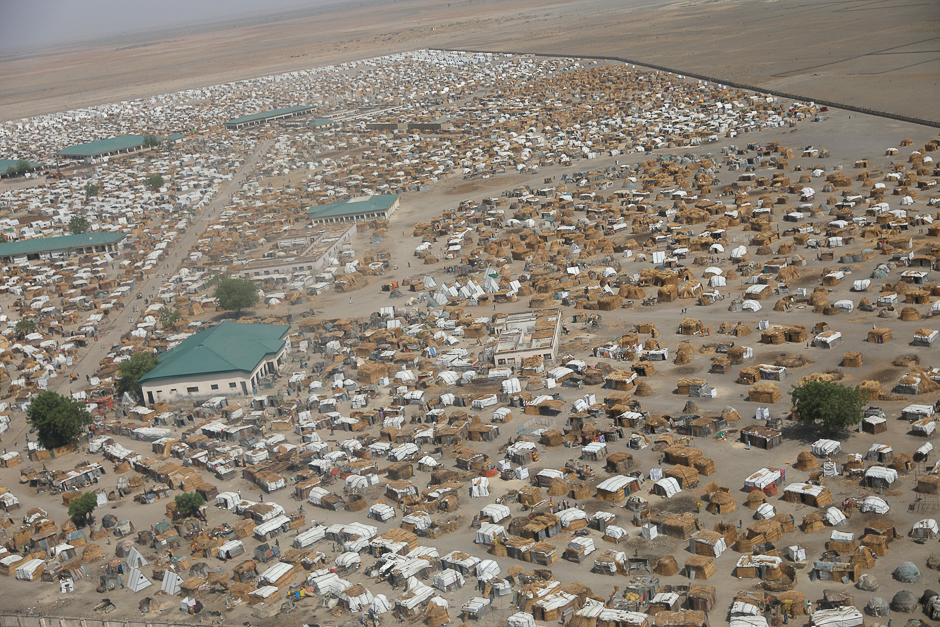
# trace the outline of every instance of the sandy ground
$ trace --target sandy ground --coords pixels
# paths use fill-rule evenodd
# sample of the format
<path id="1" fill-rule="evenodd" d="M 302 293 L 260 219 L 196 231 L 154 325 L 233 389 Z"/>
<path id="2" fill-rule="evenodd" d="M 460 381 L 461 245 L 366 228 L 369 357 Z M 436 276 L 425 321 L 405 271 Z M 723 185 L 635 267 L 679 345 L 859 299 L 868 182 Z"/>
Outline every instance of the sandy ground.
<path id="1" fill-rule="evenodd" d="M 614 56 L 786 92 L 938 121 L 936 102 L 940 92 L 940 4 L 894 0 L 873 3 L 850 0 L 809 4 L 798 0 L 756 0 L 705 2 L 694 0 L 583 0 L 576 2 L 465 0 L 445 3 L 405 0 L 398 2 L 367 2 L 322 7 L 316 10 L 110 40 L 0 55 L 0 121 L 280 72 L 425 47 L 534 52 L 560 55 Z"/>
<path id="2" fill-rule="evenodd" d="M 772 451 L 749 450 L 737 440 L 739 428 L 751 424 L 758 405 L 745 400 L 747 387 L 734 383 L 738 368 L 726 375 L 708 374 L 711 345 L 726 336 L 680 337 L 673 334 L 686 308 L 713 330 L 724 320 L 743 321 L 755 329 L 762 318 L 777 324 L 812 324 L 824 318 L 802 308 L 786 313 L 728 314 L 724 303 L 710 307 L 694 307 L 689 301 L 605 312 L 600 329 L 572 323 L 562 351 L 583 357 L 585 348 L 613 339 L 639 321 L 655 320 L 664 345 L 673 346 L 687 339 L 700 351 L 689 365 L 657 364 L 657 374 L 648 381 L 657 394 L 642 399 L 643 409 L 676 416 L 688 399 L 674 394 L 674 381 L 681 376 L 702 376 L 718 389 L 717 399 L 696 399 L 703 414 L 713 414 L 732 404 L 745 419 L 733 424 L 726 439 L 695 438 L 691 444 L 717 463 L 717 473 L 702 480 L 701 486 L 667 502 L 647 494 L 654 506 L 680 512 L 703 498 L 704 485 L 711 480 L 730 487 L 740 508 L 732 514 L 716 516 L 703 511 L 698 515 L 705 529 L 720 521 L 749 526 L 754 512 L 744 507 L 743 477 L 764 466 L 787 468 L 819 433 L 786 423 L 784 444 Z M 535 176 L 509 175 L 471 182 L 455 177 L 422 194 L 407 194 L 382 244 L 370 244 L 365 232 L 353 243 L 357 251 L 389 250 L 398 268 L 351 295 L 327 293 L 309 305 L 328 319 L 403 303 L 390 299 L 378 286 L 383 281 L 427 274 L 446 280 L 445 262 L 419 267 L 411 252 L 418 242 L 410 236 L 414 225 L 465 199 L 496 195 L 523 184 L 539 184 L 545 176 L 558 176 L 572 169 L 545 168 Z M 927 365 L 934 365 L 936 350 L 906 347 L 914 329 L 931 323 L 888 321 L 896 340 L 881 346 L 863 341 L 870 325 L 886 323 L 873 313 L 856 312 L 827 318 L 832 327 L 845 333 L 847 342 L 829 352 L 799 344 L 761 346 L 756 335 L 738 341 L 755 349 L 752 364 L 771 362 L 782 356 L 803 356 L 813 363 L 793 371 L 780 386 L 785 395 L 794 381 L 808 373 L 838 368 L 844 351 L 859 350 L 866 356 L 863 369 L 843 369 L 847 385 L 877 378 L 889 389 L 904 371 L 890 363 L 898 353 L 918 352 Z M 826 122 L 750 135 L 746 140 L 764 142 L 775 140 L 793 146 L 812 144 L 830 149 L 827 169 L 843 164 L 850 175 L 855 158 L 872 157 L 873 167 L 888 165 L 882 149 L 909 135 L 918 144 L 933 136 L 922 128 L 833 111 Z M 0 579 L 0 588 L 8 592 L 0 601 L 0 608 L 23 610 L 21 593 L 30 590 L 29 611 L 50 615 L 84 616 L 105 595 L 119 606 L 109 618 L 137 618 L 137 604 L 145 595 L 122 590 L 101 595 L 93 592 L 95 575 L 79 585 L 82 595 L 64 600 L 53 586 Z M 902 537 L 891 544 L 890 552 L 870 571 L 882 584 L 877 594 L 888 599 L 905 587 L 889 575 L 901 561 L 912 560 L 924 571 L 924 581 L 911 587 L 919 595 L 932 579 L 925 560 L 937 550 L 936 540 L 925 547 Z M 887 516 L 905 536 L 915 521 L 940 514 L 940 504 L 933 496 L 918 502 L 913 489 L 916 476 L 927 469 L 923 464 L 884 495 L 893 508 Z M 442 555 L 455 547 L 485 558 L 484 548 L 474 544 L 469 522 L 478 509 L 522 485 L 518 481 L 494 481 L 489 499 L 471 500 L 461 493 L 461 528 L 457 532 L 419 543 L 437 547 Z M 844 451 L 864 452 L 875 442 L 894 446 L 897 452 L 912 452 L 924 441 L 907 434 L 907 423 L 894 420 L 908 402 L 934 402 L 935 397 L 880 403 L 890 417 L 889 432 L 875 436 L 853 432 L 844 442 Z M 589 512 L 609 507 L 632 535 L 617 548 L 652 560 L 671 552 L 681 565 L 689 555 L 685 542 L 663 537 L 651 542 L 639 540 L 628 511 L 590 499 L 582 502 Z M 740 590 L 757 591 L 758 580 L 737 580 L 732 566 L 741 554 L 730 551 L 716 560 L 717 575 L 706 582 L 718 588 L 718 602 L 710 623 L 724 624 L 733 595 Z M 64 520 L 67 512 L 58 497 L 38 493 L 16 483 L 20 468 L 0 469 L 0 484 L 8 486 L 27 506 L 43 506 L 57 520 Z M 605 598 L 621 580 L 590 572 L 590 560 L 579 566 L 559 561 L 552 570 L 563 583 L 580 581 Z M 140 529 L 164 519 L 164 502 L 141 506 L 126 498 L 98 511 L 132 519 Z M 284 624 L 353 624 L 355 615 L 333 616 L 313 599 L 303 602 L 297 612 L 277 619 Z M 831 529 L 812 534 L 789 533 L 776 544 L 781 552 L 792 543 L 804 546 L 811 561 L 823 551 Z M 559 468 L 580 454 L 576 448 L 541 449 L 541 461 L 530 468 L 532 475 L 542 468 Z M 861 297 L 849 292 L 853 278 L 866 277 L 882 257 L 852 266 L 846 281 L 834 288 L 829 300 Z M 827 481 L 836 502 L 873 493 L 854 480 L 838 477 Z M 355 520 L 365 513 L 327 512 L 306 504 L 308 520 L 330 523 Z M 817 261 L 808 253 L 809 266 L 790 288 L 818 286 L 820 268 L 837 264 Z M 503 456 L 497 450 L 524 420 L 520 417 L 506 426 L 498 442 L 471 445 L 497 460 Z M 475 594 L 472 577 L 463 589 L 443 595 L 451 603 L 451 618 L 457 618 L 457 608 Z M 815 509 L 772 497 L 769 502 L 798 521 Z M 797 589 L 818 601 L 822 585 L 808 581 L 806 566 L 798 566 Z M 508 599 L 501 599 L 485 623 L 499 625 L 516 610 Z M 638 469 L 647 470 L 658 463 L 660 455 L 649 448 L 633 452 Z M 248 608 L 240 607 L 220 617 L 227 624 L 253 621 Z M 225 594 L 208 592 L 201 597 L 209 610 L 223 611 Z M 246 498 L 256 498 L 257 488 L 238 478 L 223 487 L 241 490 Z M 210 508 L 208 524 L 234 523 L 235 515 Z M 860 535 L 871 516 L 856 514 L 844 529 Z M 850 590 L 861 607 L 871 595 L 830 581 L 825 587 Z M 370 590 L 394 598 L 402 592 L 384 583 L 371 583 Z M 578 391 L 562 389 L 567 401 L 586 393 L 607 395 L 599 386 Z M 286 491 L 265 497 L 292 509 L 296 506 Z M 77 460 L 72 456 L 47 463 L 49 468 L 70 468 Z M 352 576 L 353 581 L 371 582 L 365 574 L 374 560 L 366 555 L 362 572 Z M 150 619 L 178 621 L 186 617 L 172 609 Z M 686 585 L 689 580 L 679 575 L 662 578 L 661 584 Z M 112 489 L 118 477 L 109 471 L 99 487 Z M 807 473 L 789 469 L 786 483 L 807 478 Z M 772 406 L 772 415 L 786 415 L 786 400 Z M 562 550 L 571 534 L 563 533 L 551 541 Z M 413 483 L 423 488 L 430 476 L 418 471 Z M 370 503 L 381 498 L 381 486 L 365 494 Z M 499 311 L 525 311 L 524 299 Z M 607 477 L 602 462 L 593 462 L 599 481 Z M 327 542 L 317 546 L 331 558 L 337 554 Z M 517 561 L 498 558 L 504 573 Z M 600 159 L 590 165 L 598 170 L 614 159 Z M 336 447 L 343 439 L 339 432 L 327 439 Z M 592 531 L 600 551 L 609 547 Z M 380 532 L 398 524 L 398 520 L 379 525 Z M 716 154 L 728 139 L 707 148 Z M 141 451 L 142 443 L 118 440 Z M 107 556 L 114 547 L 101 541 Z M 426 392 L 431 396 L 443 391 L 433 387 Z M 611 446 L 611 450 L 621 450 L 623 442 Z M 521 262 L 514 263 L 514 271 L 521 272 Z M 476 315 L 490 315 L 484 307 Z M 216 620 L 203 614 L 202 622 Z M 514 503 L 513 515 L 522 515 Z M 397 620 L 385 616 L 385 625 Z"/>
<path id="3" fill-rule="evenodd" d="M 456 2 L 451 6 L 406 2 L 385 6 L 380 16 L 370 5 L 280 21 L 174 33 L 92 47 L 72 47 L 0 58 L 0 120 L 126 98 L 424 46 L 527 50 L 622 56 L 937 120 L 936 4 L 899 2 L 805 5 L 792 1 L 628 6 L 593 0 L 571 4 Z M 694 445 L 717 462 L 717 473 L 706 479 L 730 486 L 737 502 L 744 503 L 743 478 L 764 465 L 785 467 L 818 436 L 787 423 L 785 443 L 770 453 L 748 449 L 735 440 L 739 428 L 750 424 L 758 405 L 743 398 L 748 388 L 734 383 L 738 368 L 726 375 L 706 375 L 711 356 L 699 353 L 688 366 L 663 363 L 649 382 L 657 394 L 642 400 L 644 409 L 675 416 L 687 400 L 672 393 L 677 377 L 702 376 L 718 389 L 718 398 L 697 401 L 703 413 L 714 413 L 731 404 L 744 416 L 725 440 L 695 438 Z M 758 344 L 756 335 L 741 342 L 754 348 L 753 364 L 774 360 L 783 353 L 808 357 L 814 364 L 794 371 L 780 386 L 782 391 L 806 373 L 837 368 L 845 351 L 858 350 L 866 355 L 863 369 L 844 369 L 846 384 L 877 378 L 888 389 L 904 371 L 890 363 L 898 353 L 918 352 L 927 366 L 935 365 L 936 351 L 906 346 L 914 329 L 932 322 L 887 321 L 896 338 L 883 346 L 863 342 L 868 328 L 884 323 L 873 312 L 829 317 L 830 326 L 846 334 L 846 342 L 831 352 L 789 343 L 775 348 Z M 850 176 L 853 161 L 865 157 L 885 168 L 884 148 L 912 136 L 918 146 L 935 136 L 931 129 L 832 111 L 825 122 L 741 137 L 733 143 L 778 141 L 789 146 L 813 145 L 830 149 L 827 169 L 841 162 Z M 445 263 L 418 268 L 412 226 L 467 198 L 478 199 L 571 170 L 548 167 L 535 176 L 508 175 L 474 183 L 452 178 L 426 193 L 406 195 L 383 244 L 370 245 L 367 233 L 354 242 L 356 250 L 389 249 L 398 268 L 380 281 L 429 273 L 443 280 Z M 564 349 L 578 355 L 584 348 L 616 338 L 638 321 L 655 320 L 667 346 L 687 339 L 700 350 L 725 336 L 683 338 L 673 335 L 684 306 L 714 330 L 724 320 L 743 321 L 756 330 L 759 320 L 811 326 L 822 318 L 803 308 L 787 313 L 729 314 L 723 304 L 706 308 L 679 301 L 666 305 L 605 313 L 600 329 L 571 324 Z M 0 609 L 33 611 L 45 615 L 86 616 L 103 595 L 94 592 L 97 569 L 74 596 L 63 598 L 52 585 L 0 579 Z M 918 594 L 933 584 L 925 560 L 938 550 L 935 541 L 923 547 L 902 537 L 872 571 L 882 584 L 877 594 L 888 599 L 903 587 L 888 575 L 901 561 L 912 560 L 923 570 L 924 580 L 911 588 Z M 852 434 L 844 443 L 844 450 L 864 453 L 875 441 L 909 453 L 922 444 L 896 417 L 907 402 L 933 402 L 936 398 L 881 403 L 891 420 L 885 435 Z M 940 515 L 940 504 L 930 498 L 915 505 L 914 473 L 902 478 L 887 497 L 893 509 L 888 515 L 903 535 L 920 518 Z M 471 501 L 462 494 L 464 523 L 459 532 L 420 542 L 446 552 L 456 547 L 484 557 L 467 525 L 479 508 L 520 485 L 496 481 L 490 498 Z M 328 293 L 310 305 L 329 319 L 393 304 L 376 282 L 353 294 L 354 308 L 348 307 L 348 295 Z M 730 551 L 716 561 L 718 574 L 708 582 L 720 591 L 711 624 L 723 624 L 735 591 L 754 588 L 757 580 L 739 580 L 731 573 L 738 554 Z M 0 482 L 22 499 L 25 508 L 42 506 L 60 523 L 68 516 L 60 498 L 19 485 L 17 468 L 0 469 Z M 605 598 L 620 580 L 589 572 L 589 563 L 576 566 L 559 562 L 552 570 L 562 582 L 581 581 Z M 98 511 L 132 519 L 139 529 L 164 519 L 164 502 L 141 506 L 126 498 Z M 652 543 L 628 542 L 620 549 L 654 559 L 671 552 L 681 564 L 689 554 L 683 542 L 664 538 Z M 353 616 L 334 617 L 308 599 L 296 613 L 276 619 L 283 624 L 352 624 Z M 811 560 L 820 554 L 830 532 L 788 534 L 777 545 L 802 544 Z M 124 590 L 107 594 L 119 607 L 109 618 L 137 618 L 139 596 Z M 575 448 L 542 449 L 541 461 L 530 469 L 558 468 L 579 455 Z M 853 278 L 865 278 L 881 258 L 851 266 L 852 273 L 829 297 L 860 299 L 849 291 Z M 836 501 L 871 493 L 841 476 L 828 482 Z M 722 520 L 748 526 L 752 512 L 744 507 L 724 517 L 700 513 L 705 529 Z M 329 523 L 354 520 L 358 515 L 307 507 L 307 518 Z M 822 264 L 809 256 L 810 266 L 793 288 L 818 286 Z M 499 460 L 497 449 L 522 421 L 510 422 L 497 444 L 475 443 L 473 447 Z M 656 507 L 686 508 L 704 492 L 700 487 L 667 504 L 650 497 Z M 799 520 L 813 509 L 772 498 L 772 504 Z M 474 592 L 469 582 L 462 590 L 444 595 L 451 603 L 451 616 Z M 817 601 L 823 586 L 809 581 L 803 569 L 796 588 Z M 654 467 L 660 455 L 649 449 L 634 452 L 638 469 Z M 504 598 L 486 623 L 501 624 L 515 611 Z M 253 621 L 246 607 L 223 615 L 226 625 Z M 210 509 L 209 525 L 235 522 L 235 515 Z M 226 487 L 253 497 L 258 490 L 239 478 Z M 845 529 L 860 534 L 868 517 L 856 514 Z M 222 610 L 225 595 L 206 595 L 207 609 Z M 564 392 L 568 401 L 583 393 L 606 394 L 599 386 Z M 71 468 L 79 459 L 73 456 L 47 463 L 49 468 Z M 636 536 L 626 511 L 615 509 L 619 523 Z M 382 582 L 369 588 L 393 598 L 400 593 Z M 117 481 L 109 463 L 101 487 L 112 489 Z M 287 492 L 268 497 L 293 510 Z M 169 610 L 154 620 L 182 620 L 184 615 Z M 5 439 L 3 445 L 22 444 L 21 429 Z M 688 585 L 687 578 L 676 576 L 662 579 L 663 584 Z M 852 590 L 860 607 L 873 595 Z M 786 400 L 772 407 L 773 415 L 786 414 Z M 570 536 L 565 532 L 552 541 L 562 549 Z M 78 368 L 92 372 L 95 361 L 87 357 Z M 791 470 L 787 481 L 805 479 L 806 473 Z M 413 482 L 423 488 L 429 476 L 419 472 Z M 523 300 L 500 311 L 526 310 Z M 518 561 L 499 558 L 504 572 Z M 601 462 L 594 462 L 600 480 L 606 477 Z M 598 170 L 613 159 L 591 163 Z M 601 550 L 608 546 L 591 532 Z M 102 542 L 109 558 L 114 548 Z M 600 504 L 587 500 L 588 511 Z M 707 147 L 717 153 L 722 143 Z"/>

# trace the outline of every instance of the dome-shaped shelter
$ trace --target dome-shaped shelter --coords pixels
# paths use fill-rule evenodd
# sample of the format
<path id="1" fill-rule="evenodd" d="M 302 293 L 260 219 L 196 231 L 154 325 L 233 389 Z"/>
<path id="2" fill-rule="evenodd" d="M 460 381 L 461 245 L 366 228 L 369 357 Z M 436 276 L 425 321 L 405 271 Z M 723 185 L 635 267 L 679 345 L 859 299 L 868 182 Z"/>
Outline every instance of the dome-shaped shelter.
<path id="1" fill-rule="evenodd" d="M 871 616 L 877 617 L 886 616 L 890 613 L 890 608 L 888 603 L 883 597 L 872 597 L 866 605 L 865 612 Z"/>
<path id="2" fill-rule="evenodd" d="M 746 499 L 746 506 L 750 509 L 756 509 L 766 502 L 766 495 L 761 490 L 752 490 L 748 495 Z"/>
<path id="3" fill-rule="evenodd" d="M 914 593 L 907 590 L 903 590 L 895 594 L 890 603 L 890 609 L 897 612 L 908 613 L 915 611 L 918 604 L 918 600 Z"/>
<path id="4" fill-rule="evenodd" d="M 911 562 L 907 561 L 900 564 L 891 575 L 897 580 L 906 583 L 915 583 L 921 580 L 921 574 L 917 566 Z"/>
<path id="5" fill-rule="evenodd" d="M 728 491 L 722 490 L 718 490 L 709 496 L 709 503 L 706 509 L 711 513 L 720 515 L 729 513 L 736 510 L 737 506 L 732 495 Z"/>
<path id="6" fill-rule="evenodd" d="M 810 451 L 803 451 L 798 454 L 797 461 L 794 467 L 798 470 L 807 471 L 818 468 L 818 462 L 815 456 Z"/>
<path id="7" fill-rule="evenodd" d="M 879 587 L 879 583 L 873 575 L 864 572 L 859 578 L 856 584 L 856 588 L 865 591 L 876 591 Z"/>
<path id="8" fill-rule="evenodd" d="M 658 560 L 654 567 L 654 572 L 662 576 L 669 576 L 676 575 L 679 571 L 679 567 L 674 557 L 669 555 Z"/>
<path id="9" fill-rule="evenodd" d="M 640 381 L 634 390 L 634 396 L 650 396 L 653 394 L 653 390 L 649 384 L 644 381 Z"/>

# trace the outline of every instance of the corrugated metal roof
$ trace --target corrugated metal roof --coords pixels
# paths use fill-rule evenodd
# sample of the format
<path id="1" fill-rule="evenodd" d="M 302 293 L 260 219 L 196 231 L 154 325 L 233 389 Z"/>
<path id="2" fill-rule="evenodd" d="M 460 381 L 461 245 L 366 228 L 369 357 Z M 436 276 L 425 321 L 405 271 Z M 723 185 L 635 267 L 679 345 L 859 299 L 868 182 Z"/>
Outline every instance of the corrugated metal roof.
<path id="1" fill-rule="evenodd" d="M 146 135 L 132 135 L 119 136 L 71 146 L 62 149 L 57 154 L 64 157 L 87 157 L 122 150 L 137 148 L 142 146 Z M 165 138 L 156 137 L 161 141 Z"/>
<path id="2" fill-rule="evenodd" d="M 313 206 L 308 209 L 308 216 L 313 219 L 319 219 L 338 216 L 385 211 L 389 209 L 399 197 L 398 195 L 373 195 L 371 196 L 336 201 L 323 205 Z"/>
<path id="3" fill-rule="evenodd" d="M 262 121 L 271 118 L 312 110 L 314 107 L 307 105 L 296 105 L 294 106 L 268 111 L 259 112 L 243 116 L 229 120 L 223 123 L 226 126 L 242 124 L 257 121 Z"/>
<path id="4" fill-rule="evenodd" d="M 141 383 L 163 379 L 180 378 L 207 374 L 238 371 L 250 373 L 266 356 L 276 354 L 283 348 L 289 325 L 243 324 L 232 322 L 224 322 L 216 327 L 189 337 L 179 345 L 163 354 L 158 365 L 140 379 Z"/>
<path id="5" fill-rule="evenodd" d="M 66 250 L 91 246 L 96 246 L 117 243 L 126 237 L 125 233 L 119 232 L 115 233 L 109 232 L 94 232 L 54 237 L 25 240 L 0 244 L 0 257 L 7 257 Z"/>

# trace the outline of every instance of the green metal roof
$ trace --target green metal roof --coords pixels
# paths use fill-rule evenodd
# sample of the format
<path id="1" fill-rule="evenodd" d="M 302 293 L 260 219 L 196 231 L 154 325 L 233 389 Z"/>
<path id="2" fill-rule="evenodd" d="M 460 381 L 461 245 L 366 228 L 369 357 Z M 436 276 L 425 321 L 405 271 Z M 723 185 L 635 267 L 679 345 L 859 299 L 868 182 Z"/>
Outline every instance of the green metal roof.
<path id="1" fill-rule="evenodd" d="M 117 243 L 126 237 L 126 233 L 118 232 L 91 232 L 87 233 L 53 237 L 32 239 L 5 243 L 0 243 L 0 258 L 57 251 L 66 250 L 90 246 L 96 246 Z"/>
<path id="2" fill-rule="evenodd" d="M 141 382 L 180 378 L 237 371 L 251 373 L 266 356 L 277 354 L 284 346 L 290 325 L 246 324 L 227 321 L 215 327 L 191 336 L 174 348 L 161 355 L 157 366 L 141 378 Z"/>
<path id="3" fill-rule="evenodd" d="M 312 219 L 318 219 L 355 214 L 375 212 L 388 210 L 399 197 L 398 195 L 373 195 L 369 196 L 342 200 L 318 206 L 313 206 L 308 209 L 308 216 Z"/>
<path id="4" fill-rule="evenodd" d="M 14 167 L 18 164 L 20 160 L 16 160 L 0 159 L 0 175 L 6 175 L 7 171 L 10 167 Z M 34 169 L 41 167 L 41 164 L 33 162 L 28 162 L 30 167 Z"/>
<path id="5" fill-rule="evenodd" d="M 303 105 L 296 105 L 294 106 L 268 111 L 259 112 L 232 119 L 224 122 L 225 126 L 242 124 L 257 121 L 262 121 L 271 118 L 312 110 L 313 106 Z"/>
<path id="6" fill-rule="evenodd" d="M 88 157 L 120 150 L 132 149 L 142 146 L 144 139 L 147 135 L 124 135 L 115 137 L 67 147 L 67 148 L 60 150 L 57 154 L 64 157 Z M 158 137 L 161 141 L 165 138 Z"/>
<path id="7" fill-rule="evenodd" d="M 334 121 L 328 118 L 318 118 L 310 123 L 310 127 L 317 127 L 322 126 L 333 125 Z"/>

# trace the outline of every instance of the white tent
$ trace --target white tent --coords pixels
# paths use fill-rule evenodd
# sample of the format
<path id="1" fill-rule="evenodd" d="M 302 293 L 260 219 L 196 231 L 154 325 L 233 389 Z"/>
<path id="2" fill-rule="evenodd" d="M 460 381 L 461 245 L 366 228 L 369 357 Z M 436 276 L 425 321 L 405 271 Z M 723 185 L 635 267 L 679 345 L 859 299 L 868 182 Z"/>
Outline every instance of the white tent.
<path id="1" fill-rule="evenodd" d="M 176 595 L 180 590 L 180 586 L 183 582 L 183 580 L 178 574 L 168 571 L 164 571 L 164 577 L 161 586 L 162 591 L 169 595 Z"/>
<path id="2" fill-rule="evenodd" d="M 501 570 L 498 564 L 493 560 L 489 559 L 481 561 L 476 567 L 476 576 L 481 580 L 485 581 L 499 576 Z"/>
<path id="3" fill-rule="evenodd" d="M 886 514 L 890 508 L 885 500 L 876 496 L 868 496 L 863 501 L 859 507 L 859 510 L 863 513 Z"/>
<path id="4" fill-rule="evenodd" d="M 150 563 L 139 553 L 139 551 L 134 547 L 132 547 L 126 558 L 127 565 L 133 568 L 138 569 Z"/>
<path id="5" fill-rule="evenodd" d="M 928 536 L 934 538 L 938 537 L 940 534 L 940 529 L 935 519 L 923 519 L 914 524 L 913 527 L 912 535 L 917 535 Z M 917 530 L 925 530 L 920 532 Z"/>
<path id="6" fill-rule="evenodd" d="M 759 311 L 763 308 L 759 301 L 748 299 L 742 302 L 742 309 L 752 311 Z"/>
<path id="7" fill-rule="evenodd" d="M 372 602 L 369 607 L 370 611 L 378 615 L 384 614 L 391 610 L 391 606 L 387 598 L 384 594 L 379 594 L 374 597 Z"/>
<path id="8" fill-rule="evenodd" d="M 682 491 L 676 479 L 671 477 L 667 477 L 656 482 L 654 485 L 660 488 L 663 492 L 665 497 L 669 498 Z"/>
<path id="9" fill-rule="evenodd" d="M 841 450 L 841 443 L 837 441 L 826 439 L 820 439 L 812 444 L 812 452 L 815 456 L 824 457 L 837 453 Z"/>
<path id="10" fill-rule="evenodd" d="M 134 592 L 138 592 L 152 585 L 152 582 L 138 570 L 135 568 L 131 568 L 128 575 L 128 579 L 126 587 L 130 589 Z"/>
<path id="11" fill-rule="evenodd" d="M 480 528 L 476 532 L 475 543 L 487 545 L 493 542 L 497 537 L 506 537 L 506 529 L 500 525 L 486 522 L 481 524 Z"/>
<path id="12" fill-rule="evenodd" d="M 826 510 L 825 517 L 828 523 L 833 526 L 841 526 L 846 524 L 847 520 L 843 512 L 842 512 L 837 508 L 831 507 Z"/>
<path id="13" fill-rule="evenodd" d="M 472 480 L 471 495 L 472 498 L 480 498 L 489 496 L 489 491 L 488 489 L 489 485 L 488 478 L 484 477 L 477 477 Z"/>

